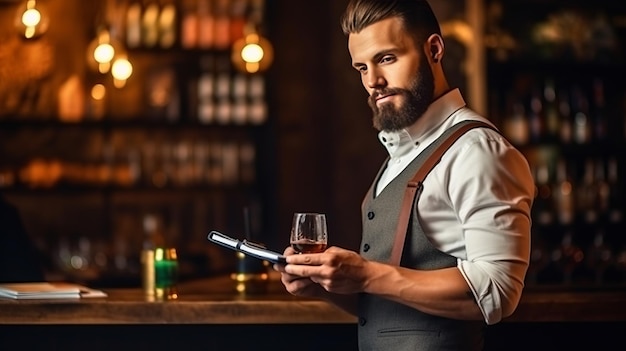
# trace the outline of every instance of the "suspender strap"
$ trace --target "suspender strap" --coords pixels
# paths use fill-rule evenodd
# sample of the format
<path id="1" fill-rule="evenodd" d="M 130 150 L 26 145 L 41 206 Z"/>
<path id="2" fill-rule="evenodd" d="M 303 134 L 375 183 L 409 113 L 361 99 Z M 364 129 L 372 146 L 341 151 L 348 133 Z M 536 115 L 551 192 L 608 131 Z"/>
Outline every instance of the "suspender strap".
<path id="1" fill-rule="evenodd" d="M 416 194 L 423 186 L 423 182 L 428 174 L 440 161 L 442 156 L 451 145 L 462 135 L 469 130 L 474 128 L 481 127 L 493 128 L 484 122 L 476 121 L 469 121 L 467 122 L 462 122 L 453 127 L 448 137 L 441 142 L 421 166 L 412 179 L 407 183 L 395 235 L 394 242 L 389 263 L 393 265 L 400 265 L 401 258 L 403 250 L 414 200 Z"/>

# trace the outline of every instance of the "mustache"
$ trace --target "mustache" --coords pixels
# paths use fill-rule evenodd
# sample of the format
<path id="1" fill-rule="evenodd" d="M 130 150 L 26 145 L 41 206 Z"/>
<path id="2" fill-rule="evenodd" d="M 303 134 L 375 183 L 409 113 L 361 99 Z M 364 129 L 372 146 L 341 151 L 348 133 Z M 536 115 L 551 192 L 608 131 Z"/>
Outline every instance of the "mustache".
<path id="1" fill-rule="evenodd" d="M 374 100 L 382 96 L 397 94 L 401 94 L 405 92 L 405 90 L 400 88 L 381 88 L 383 89 L 378 89 L 374 90 L 370 96 L 370 99 L 374 99 Z"/>
<path id="2" fill-rule="evenodd" d="M 372 94 L 368 97 L 368 103 L 371 105 L 375 105 L 376 100 L 382 96 L 401 94 L 404 94 L 408 92 L 407 90 L 400 88 L 383 88 L 381 89 L 377 89 L 373 90 Z"/>

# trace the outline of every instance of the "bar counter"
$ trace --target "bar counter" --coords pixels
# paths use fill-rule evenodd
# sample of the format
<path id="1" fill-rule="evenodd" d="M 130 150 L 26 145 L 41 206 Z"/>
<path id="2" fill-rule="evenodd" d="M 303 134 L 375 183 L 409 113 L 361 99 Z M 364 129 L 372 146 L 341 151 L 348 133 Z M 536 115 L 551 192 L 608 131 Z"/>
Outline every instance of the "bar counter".
<path id="1" fill-rule="evenodd" d="M 183 283 L 178 287 L 179 297 L 175 300 L 161 300 L 145 296 L 141 289 L 103 289 L 109 296 L 105 298 L 91 298 L 75 300 L 14 300 L 0 299 L 0 324 L 82 324 L 86 323 L 109 324 L 245 324 L 268 323 L 285 324 L 300 323 L 355 323 L 356 319 L 350 315 L 324 302 L 298 298 L 287 293 L 277 280 L 271 279 L 265 285 L 256 284 L 257 292 L 247 293 L 240 293 L 235 290 L 236 284 L 229 276 Z"/>
<path id="2" fill-rule="evenodd" d="M 135 343 L 146 346 L 146 339 L 137 336 L 142 333 L 150 335 L 149 340 L 154 341 L 156 347 L 168 345 L 172 335 L 183 335 L 186 342 L 194 340 L 205 343 L 208 336 L 216 349 L 232 344 L 221 344 L 216 340 L 236 340 L 241 350 L 263 341 L 275 349 L 307 337 L 310 332 L 334 338 L 333 345 L 342 350 L 356 349 L 356 318 L 324 302 L 294 297 L 287 293 L 276 279 L 270 279 L 260 292 L 252 293 L 237 293 L 234 282 L 227 276 L 180 284 L 179 298 L 171 301 L 152 301 L 139 289 L 103 289 L 109 297 L 71 300 L 13 300 L 0 298 L 0 350 L 5 342 L 23 340 L 22 336 L 37 331 L 43 342 L 78 349 L 86 342 L 101 337 L 112 343 L 119 337 L 125 340 L 123 344 L 129 347 Z M 511 350 L 510 338 L 514 338 L 519 345 L 525 344 L 517 338 L 533 338 L 529 334 L 548 333 L 557 338 L 585 338 L 572 344 L 579 346 L 593 337 L 595 346 L 612 338 L 622 340 L 626 325 L 626 290 L 620 289 L 609 291 L 554 291 L 529 289 L 525 293 L 516 312 L 502 323 L 488 327 L 488 335 L 492 335 L 490 348 L 495 350 L 504 345 Z M 99 334 L 106 330 L 115 331 L 113 340 Z M 307 342 L 312 349 L 316 342 Z M 105 343 L 106 348 L 118 345 Z M 324 337 L 324 349 L 329 349 Z M 561 341 L 554 346 L 565 345 Z"/>

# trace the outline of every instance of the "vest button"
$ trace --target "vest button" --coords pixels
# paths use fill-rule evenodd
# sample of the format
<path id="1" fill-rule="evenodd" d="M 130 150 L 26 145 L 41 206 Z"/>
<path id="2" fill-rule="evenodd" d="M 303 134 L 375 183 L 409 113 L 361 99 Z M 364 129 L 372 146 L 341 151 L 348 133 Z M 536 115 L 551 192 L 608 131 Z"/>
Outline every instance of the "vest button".
<path id="1" fill-rule="evenodd" d="M 368 244 L 364 244 L 363 249 L 364 252 L 368 252 L 370 248 L 370 245 Z"/>
<path id="2" fill-rule="evenodd" d="M 360 318 L 359 316 L 358 323 L 360 326 L 364 326 L 366 323 L 367 322 L 365 318 L 361 317 Z"/>
<path id="3" fill-rule="evenodd" d="M 372 220 L 375 216 L 374 212 L 370 211 L 367 214 L 367 218 L 370 220 Z"/>

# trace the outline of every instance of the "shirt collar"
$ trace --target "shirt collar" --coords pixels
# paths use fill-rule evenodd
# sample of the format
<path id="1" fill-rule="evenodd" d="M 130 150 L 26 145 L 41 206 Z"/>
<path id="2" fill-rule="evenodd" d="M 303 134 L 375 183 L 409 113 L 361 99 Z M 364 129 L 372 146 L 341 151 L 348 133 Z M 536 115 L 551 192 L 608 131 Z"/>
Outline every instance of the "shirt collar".
<path id="1" fill-rule="evenodd" d="M 412 125 L 401 130 L 392 132 L 382 131 L 378 133 L 378 139 L 392 158 L 401 156 L 418 146 L 440 125 L 457 110 L 465 106 L 466 104 L 458 88 L 448 92 L 432 102 L 422 116 Z"/>

